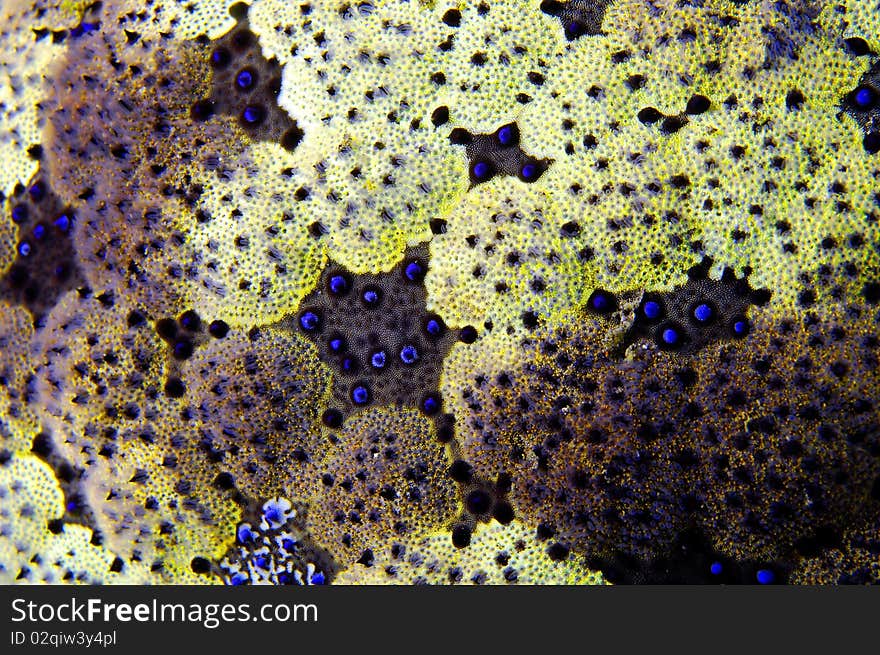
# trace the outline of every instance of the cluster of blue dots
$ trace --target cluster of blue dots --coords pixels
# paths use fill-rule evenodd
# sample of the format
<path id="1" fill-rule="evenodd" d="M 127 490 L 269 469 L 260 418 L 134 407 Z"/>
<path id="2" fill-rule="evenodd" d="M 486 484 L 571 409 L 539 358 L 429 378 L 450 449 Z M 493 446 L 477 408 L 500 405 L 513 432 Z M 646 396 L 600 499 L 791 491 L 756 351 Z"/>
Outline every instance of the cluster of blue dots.
<path id="1" fill-rule="evenodd" d="M 73 213 L 66 209 L 54 217 L 51 222 L 51 227 L 42 222 L 38 222 L 30 229 L 29 234 L 23 235 L 17 246 L 18 255 L 23 259 L 30 258 L 36 253 L 38 244 L 50 239 L 55 234 L 63 236 L 68 234 L 73 224 Z M 48 191 L 46 184 L 40 180 L 30 185 L 27 190 L 28 196 L 33 203 L 39 204 L 47 197 Z M 13 206 L 11 213 L 11 220 L 17 225 L 23 225 L 30 218 L 31 214 L 28 204 L 20 203 Z M 66 267 L 58 265 L 55 270 L 56 275 L 61 275 L 66 271 Z"/>
<path id="2" fill-rule="evenodd" d="M 259 81 L 259 74 L 250 66 L 237 71 L 234 77 L 234 87 L 238 93 L 250 93 L 257 88 Z M 240 120 L 243 126 L 250 128 L 258 127 L 266 119 L 267 113 L 265 107 L 257 103 L 248 103 L 242 110 L 240 114 Z M 208 61 L 215 70 L 225 69 L 232 61 L 233 55 L 226 47 L 220 46 L 212 51 Z M 203 100 L 196 104 L 193 116 L 198 119 L 203 120 L 209 117 L 213 112 L 213 100 Z M 240 47 L 247 47 L 251 41 L 246 32 L 241 32 L 235 43 Z"/>
<path id="3" fill-rule="evenodd" d="M 765 568 L 760 568 L 755 573 L 755 580 L 758 584 L 765 585 L 773 584 L 776 580 L 776 575 L 771 569 Z M 716 577 L 720 577 L 724 571 L 724 567 L 721 562 L 715 561 L 710 564 L 709 571 L 712 576 Z"/>
<path id="4" fill-rule="evenodd" d="M 355 408 L 365 407 L 376 401 L 377 395 L 383 393 L 376 388 L 375 376 L 394 367 L 414 369 L 428 359 L 428 346 L 415 336 L 404 338 L 393 347 L 373 341 L 371 350 L 362 354 L 349 351 L 351 341 L 358 341 L 358 348 L 365 346 L 363 342 L 343 333 L 342 326 L 336 326 L 336 305 L 312 304 L 307 301 L 296 317 L 297 326 L 301 332 L 325 345 L 324 352 L 333 355 L 337 370 L 347 376 L 356 376 L 361 372 L 367 374 L 349 383 L 345 389 L 346 400 Z M 330 271 L 323 283 L 324 293 L 322 303 L 354 294 L 359 304 L 371 312 L 365 316 L 375 316 L 384 321 L 383 317 L 372 312 L 387 304 L 386 293 L 390 293 L 382 280 L 366 280 L 356 285 L 351 274 L 343 270 Z M 420 285 L 429 271 L 425 258 L 416 256 L 405 259 L 395 272 L 406 285 Z M 428 312 L 420 318 L 421 332 L 419 337 L 436 342 L 448 333 L 448 328 L 440 317 Z M 424 414 L 432 416 L 442 412 L 442 398 L 438 393 L 428 392 L 415 402 Z M 341 427 L 344 417 L 343 410 L 331 407 L 322 412 L 322 422 L 333 429 Z M 458 332 L 459 341 L 471 344 L 478 336 L 473 326 L 466 326 Z M 510 140 L 511 135 L 502 133 L 502 138 Z M 358 331 L 370 330 L 361 326 Z"/>
<path id="5" fill-rule="evenodd" d="M 499 173 L 514 174 L 512 168 L 516 166 L 515 172 L 522 181 L 530 183 L 536 181 L 544 171 L 545 164 L 520 152 L 512 153 L 519 144 L 519 130 L 514 122 L 500 127 L 493 135 L 472 135 L 458 127 L 450 137 L 457 144 L 474 144 L 469 152 L 469 157 L 473 157 L 469 167 L 472 183 L 476 184 L 486 182 Z M 514 164 L 514 159 L 520 163 Z"/>
<path id="6" fill-rule="evenodd" d="M 636 321 L 642 325 L 658 325 L 654 333 L 656 342 L 663 349 L 674 350 L 682 347 L 688 342 L 688 334 L 685 328 L 672 320 L 666 320 L 667 314 L 665 303 L 659 295 L 645 293 L 637 311 Z M 705 328 L 716 324 L 720 317 L 717 307 L 708 298 L 697 302 L 690 307 L 689 318 L 692 324 L 699 328 Z M 602 289 L 597 289 L 592 292 L 587 301 L 587 308 L 595 314 L 609 315 L 618 309 L 617 299 L 612 293 Z M 750 333 L 750 324 L 746 316 L 736 315 L 728 322 L 728 335 L 734 338 L 743 338 Z"/>

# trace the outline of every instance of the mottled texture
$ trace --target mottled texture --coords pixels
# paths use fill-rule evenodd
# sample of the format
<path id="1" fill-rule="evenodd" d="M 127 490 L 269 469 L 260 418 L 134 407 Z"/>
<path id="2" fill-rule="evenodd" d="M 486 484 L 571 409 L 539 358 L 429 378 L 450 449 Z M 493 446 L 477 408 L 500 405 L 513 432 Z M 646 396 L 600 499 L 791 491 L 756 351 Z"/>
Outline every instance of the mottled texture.
<path id="1" fill-rule="evenodd" d="M 880 499 L 880 384 L 877 361 L 880 290 L 879 8 L 875 1 L 667 0 L 442 2 L 108 1 L 102 3 L 10 0 L 0 10 L 0 572 L 3 581 L 263 583 L 450 583 L 755 582 L 760 569 L 782 582 L 863 583 L 880 580 L 876 534 Z M 332 291 L 334 275 L 351 288 Z"/>

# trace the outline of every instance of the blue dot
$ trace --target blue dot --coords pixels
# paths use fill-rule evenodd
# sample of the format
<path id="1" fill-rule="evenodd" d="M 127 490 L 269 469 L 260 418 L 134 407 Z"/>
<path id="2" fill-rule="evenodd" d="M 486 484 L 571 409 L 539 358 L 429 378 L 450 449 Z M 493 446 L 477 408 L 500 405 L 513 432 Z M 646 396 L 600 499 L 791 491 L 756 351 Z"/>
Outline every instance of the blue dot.
<path id="1" fill-rule="evenodd" d="M 246 70 L 242 70 L 237 74 L 236 79 L 236 84 L 240 89 L 245 90 L 249 89 L 253 86 L 254 82 L 254 76 L 250 71 Z"/>
<path id="2" fill-rule="evenodd" d="M 33 234 L 36 240 L 41 240 L 45 236 L 46 230 L 45 226 L 41 224 L 37 224 L 33 230 Z"/>
<path id="3" fill-rule="evenodd" d="M 757 572 L 756 578 L 759 584 L 765 585 L 773 583 L 775 579 L 775 575 L 772 570 L 766 569 L 762 569 Z"/>
<path id="4" fill-rule="evenodd" d="M 643 312 L 646 318 L 650 320 L 654 320 L 658 318 L 662 315 L 662 307 L 658 302 L 654 301 L 648 301 L 644 303 Z"/>
<path id="5" fill-rule="evenodd" d="M 491 169 L 487 162 L 479 161 L 474 164 L 473 169 L 473 174 L 475 178 L 479 179 L 483 179 L 488 177 L 490 173 Z"/>
<path id="6" fill-rule="evenodd" d="M 292 538 L 286 537 L 281 540 L 281 544 L 282 548 L 288 551 L 294 550 L 295 546 L 295 542 Z"/>
<path id="7" fill-rule="evenodd" d="M 423 399 L 422 406 L 422 410 L 428 415 L 435 415 L 440 409 L 441 404 L 440 399 L 436 394 L 430 394 Z"/>
<path id="8" fill-rule="evenodd" d="M 248 576 L 245 574 L 240 572 L 236 572 L 230 579 L 230 585 L 236 586 L 245 584 L 248 580 Z"/>
<path id="9" fill-rule="evenodd" d="M 12 213 L 12 218 L 13 222 L 17 223 L 21 223 L 27 219 L 28 214 L 28 210 L 26 205 L 18 205 L 13 208 Z"/>
<path id="10" fill-rule="evenodd" d="M 746 318 L 738 318 L 733 321 L 732 326 L 732 330 L 734 335 L 738 337 L 744 337 L 749 333 L 750 329 L 750 324 Z"/>
<path id="11" fill-rule="evenodd" d="M 36 202 L 42 200 L 45 195 L 45 187 L 42 182 L 37 182 L 30 187 L 28 191 L 32 199 Z"/>
<path id="12" fill-rule="evenodd" d="M 409 365 L 414 363 L 418 360 L 419 356 L 418 352 L 415 346 L 408 344 L 401 349 L 400 356 L 401 360 L 406 364 Z"/>
<path id="13" fill-rule="evenodd" d="M 307 331 L 315 331 L 320 325 L 320 319 L 318 315 L 311 311 L 306 311 L 301 315 L 299 320 L 302 328 Z"/>
<path id="14" fill-rule="evenodd" d="M 404 272 L 407 279 L 411 281 L 419 281 L 425 276 L 425 270 L 423 265 L 417 261 L 412 261 L 406 265 Z"/>
<path id="15" fill-rule="evenodd" d="M 71 222 L 71 217 L 67 214 L 62 214 L 53 221 L 54 225 L 61 231 L 66 232 L 70 228 Z"/>
<path id="16" fill-rule="evenodd" d="M 311 576 L 310 583 L 313 585 L 321 585 L 325 584 L 325 577 L 323 572 L 318 571 Z"/>
<path id="17" fill-rule="evenodd" d="M 246 107 L 242 113 L 242 117 L 245 123 L 252 125 L 260 122 L 264 116 L 264 112 L 262 108 L 258 106 L 252 105 Z"/>
<path id="18" fill-rule="evenodd" d="M 856 91 L 854 98 L 856 106 L 862 109 L 867 109 L 873 104 L 875 97 L 874 92 L 869 87 L 862 87 Z"/>
<path id="19" fill-rule="evenodd" d="M 334 352 L 341 352 L 345 349 L 346 345 L 345 340 L 341 337 L 335 337 L 329 340 L 328 345 L 329 349 Z"/>
<path id="20" fill-rule="evenodd" d="M 91 33 L 99 28 L 99 23 L 87 22 L 82 22 L 78 27 L 80 34 Z"/>
<path id="21" fill-rule="evenodd" d="M 363 292 L 363 299 L 365 303 L 369 306 L 374 306 L 378 304 L 380 300 L 380 295 L 378 291 L 372 289 L 368 289 Z"/>
<path id="22" fill-rule="evenodd" d="M 515 141 L 515 136 L 513 128 L 510 126 L 505 126 L 499 129 L 497 134 L 497 138 L 499 142 L 502 146 L 507 146 L 512 145 Z"/>
<path id="23" fill-rule="evenodd" d="M 384 351 L 380 351 L 375 353 L 371 357 L 370 362 L 373 367 L 379 369 L 383 368 L 386 364 L 386 355 Z"/>
<path id="24" fill-rule="evenodd" d="M 526 180 L 531 180 L 535 178 L 538 173 L 538 169 L 536 165 L 529 163 L 524 165 L 521 169 L 521 176 Z"/>
<path id="25" fill-rule="evenodd" d="M 565 31 L 571 36 L 576 36 L 580 34 L 582 30 L 582 26 L 579 22 L 573 21 L 566 24 Z"/>
<path id="26" fill-rule="evenodd" d="M 268 569 L 270 562 L 269 556 L 264 555 L 260 555 L 254 558 L 254 565 L 258 568 L 266 570 Z"/>
<path id="27" fill-rule="evenodd" d="M 694 318 L 699 322 L 704 323 L 711 321 L 714 317 L 714 309 L 709 305 L 705 303 L 701 303 L 694 308 L 693 313 Z"/>
<path id="28" fill-rule="evenodd" d="M 83 22 L 78 25 L 70 29 L 70 36 L 73 38 L 78 38 L 85 34 L 90 33 L 98 29 L 99 27 L 99 23 Z"/>
<path id="29" fill-rule="evenodd" d="M 722 566 L 720 562 L 713 562 L 710 567 L 711 574 L 716 576 L 721 574 L 722 570 Z"/>
<path id="30" fill-rule="evenodd" d="M 441 335 L 442 331 L 442 327 L 439 321 L 432 318 L 427 321 L 425 325 L 426 332 L 432 336 L 437 336 Z"/>
<path id="31" fill-rule="evenodd" d="M 330 278 L 329 285 L 330 292 L 336 295 L 341 295 L 347 293 L 349 289 L 349 283 L 345 276 L 341 275 L 335 275 Z"/>
<path id="32" fill-rule="evenodd" d="M 226 49 L 222 48 L 217 48 L 212 52 L 211 57 L 211 63 L 216 67 L 220 67 L 224 66 L 229 63 L 230 58 L 230 54 Z"/>
<path id="33" fill-rule="evenodd" d="M 264 516 L 267 521 L 271 524 L 281 524 L 283 521 L 283 516 L 280 507 L 276 504 L 272 503 L 264 511 Z"/>
<path id="34" fill-rule="evenodd" d="M 350 373 L 356 371 L 357 365 L 354 359 L 350 357 L 346 357 L 341 360 L 340 364 L 341 370 L 345 373 Z"/>
<path id="35" fill-rule="evenodd" d="M 26 241 L 24 241 L 19 244 L 18 250 L 19 254 L 23 257 L 27 257 L 32 251 L 31 245 Z"/>
<path id="36" fill-rule="evenodd" d="M 364 405 L 368 403 L 370 399 L 370 394 L 368 389 L 362 385 L 358 385 L 351 390 L 351 400 L 357 405 Z"/>
<path id="37" fill-rule="evenodd" d="M 249 542 L 254 539 L 254 533 L 248 525 L 244 524 L 238 527 L 237 534 L 237 538 L 240 543 L 244 544 Z"/>
<path id="38" fill-rule="evenodd" d="M 680 334 L 676 329 L 672 328 L 667 328 L 662 331 L 661 337 L 664 343 L 670 345 L 675 345 L 679 342 L 680 338 Z"/>
<path id="39" fill-rule="evenodd" d="M 290 574 L 286 572 L 278 573 L 277 579 L 279 584 L 284 585 L 291 585 L 291 578 Z"/>
<path id="40" fill-rule="evenodd" d="M 594 311 L 600 313 L 608 313 L 612 311 L 616 308 L 616 300 L 610 293 L 598 289 L 593 292 L 588 300 L 589 307 Z"/>
<path id="41" fill-rule="evenodd" d="M 193 346 L 191 342 L 187 340 L 180 340 L 175 343 L 173 347 L 174 358 L 183 360 L 188 359 L 193 353 Z"/>

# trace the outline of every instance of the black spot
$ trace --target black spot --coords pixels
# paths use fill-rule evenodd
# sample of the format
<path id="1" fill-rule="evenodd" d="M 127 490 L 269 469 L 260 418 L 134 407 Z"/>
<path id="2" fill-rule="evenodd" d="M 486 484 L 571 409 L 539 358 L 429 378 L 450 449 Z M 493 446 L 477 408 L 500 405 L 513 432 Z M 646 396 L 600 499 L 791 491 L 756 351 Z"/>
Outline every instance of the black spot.
<path id="1" fill-rule="evenodd" d="M 537 327 L 539 323 L 539 317 L 535 312 L 527 311 L 522 314 L 522 320 L 523 324 L 527 329 L 531 330 Z"/>
<path id="2" fill-rule="evenodd" d="M 461 19 L 461 14 L 459 10 L 455 9 L 450 9 L 442 16 L 442 21 L 447 25 L 451 27 L 459 27 Z"/>
<path id="3" fill-rule="evenodd" d="M 465 326 L 459 330 L 459 340 L 466 344 L 471 344 L 475 342 L 478 335 L 476 329 L 472 326 Z"/>
<path id="4" fill-rule="evenodd" d="M 471 531 L 470 527 L 464 524 L 457 524 L 452 531 L 452 543 L 457 548 L 462 548 L 466 547 L 470 544 L 472 531 Z"/>
<path id="5" fill-rule="evenodd" d="M 487 492 L 481 489 L 477 489 L 469 493 L 465 501 L 465 505 L 468 511 L 475 515 L 479 515 L 484 514 L 489 511 L 492 506 L 492 498 Z"/>
<path id="6" fill-rule="evenodd" d="M 675 116 L 669 116 L 662 121 L 661 128 L 661 132 L 668 135 L 676 133 L 687 123 L 687 119 L 685 117 Z"/>
<path id="7" fill-rule="evenodd" d="M 32 452 L 44 458 L 48 457 L 53 452 L 53 447 L 51 437 L 46 433 L 39 433 L 34 439 L 32 443 Z"/>
<path id="8" fill-rule="evenodd" d="M 203 557 L 198 556 L 191 559 L 191 567 L 192 571 L 198 574 L 208 574 L 211 570 L 211 564 L 209 560 Z"/>
<path id="9" fill-rule="evenodd" d="M 297 147 L 304 137 L 304 132 L 294 122 L 294 126 L 285 131 L 281 139 L 281 144 L 284 149 L 288 151 L 292 151 Z"/>
<path id="10" fill-rule="evenodd" d="M 547 547 L 547 555 L 554 561 L 562 561 L 566 559 L 570 551 L 568 547 L 558 542 L 557 542 Z"/>
<path id="11" fill-rule="evenodd" d="M 711 104 L 709 99 L 705 96 L 697 94 L 690 98 L 687 104 L 686 113 L 692 115 L 696 115 L 701 114 L 708 110 Z"/>
<path id="12" fill-rule="evenodd" d="M 214 478 L 213 484 L 218 488 L 224 490 L 229 490 L 235 487 L 235 480 L 232 474 L 228 472 L 221 472 Z"/>
<path id="13" fill-rule="evenodd" d="M 166 381 L 164 388 L 166 395 L 171 398 L 180 398 L 185 394 L 186 390 L 185 385 L 180 378 L 172 377 Z"/>
<path id="14" fill-rule="evenodd" d="M 210 335 L 215 338 L 220 339 L 224 338 L 228 334 L 229 330 L 229 326 L 224 321 L 220 320 L 214 320 L 209 326 L 208 330 Z"/>
<path id="15" fill-rule="evenodd" d="M 504 500 L 495 504 L 493 511 L 493 518 L 500 523 L 506 525 L 513 521 L 514 517 L 514 511 L 512 505 Z"/>
<path id="16" fill-rule="evenodd" d="M 336 429 L 340 427 L 343 422 L 343 416 L 342 412 L 334 408 L 329 408 L 322 413 L 322 422 L 328 427 Z"/>
<path id="17" fill-rule="evenodd" d="M 174 340 L 177 336 L 178 328 L 177 323 L 173 319 L 165 318 L 156 322 L 155 328 L 158 335 L 164 340 L 169 342 Z"/>
<path id="18" fill-rule="evenodd" d="M 563 225 L 560 229 L 562 236 L 567 237 L 575 237 L 579 235 L 581 231 L 581 227 L 578 222 L 574 221 L 569 221 Z"/>
<path id="19" fill-rule="evenodd" d="M 192 310 L 187 310 L 179 317 L 178 322 L 183 329 L 189 332 L 198 332 L 201 327 L 201 320 L 198 314 Z"/>
<path id="20" fill-rule="evenodd" d="M 880 302 L 880 282 L 866 282 L 862 289 L 862 294 L 867 303 L 874 305 Z"/>
<path id="21" fill-rule="evenodd" d="M 466 483 L 471 480 L 473 473 L 473 467 L 464 460 L 456 460 L 449 468 L 448 472 L 450 477 L 457 482 L 462 483 Z"/>
<path id="22" fill-rule="evenodd" d="M 848 51 L 854 56 L 863 56 L 871 54 L 871 50 L 867 42 L 862 38 L 856 37 L 845 38 L 844 42 Z"/>
<path id="23" fill-rule="evenodd" d="M 450 142 L 456 145 L 466 145 L 472 142 L 473 137 L 468 131 L 462 128 L 456 128 L 451 131 L 449 136 Z"/>
<path id="24" fill-rule="evenodd" d="M 789 91 L 786 97 L 786 108 L 791 111 L 800 109 L 805 100 L 803 94 L 799 90 L 796 89 Z"/>
<path id="25" fill-rule="evenodd" d="M 647 125 L 649 125 L 657 122 L 664 118 L 663 114 L 655 108 L 651 107 L 648 107 L 640 110 L 637 116 L 639 121 Z"/>
<path id="26" fill-rule="evenodd" d="M 209 119 L 214 113 L 214 103 L 209 99 L 204 99 L 194 103 L 191 107 L 190 112 L 191 118 L 196 121 L 203 121 Z"/>
<path id="27" fill-rule="evenodd" d="M 438 127 L 448 122 L 449 118 L 449 111 L 448 107 L 444 106 L 440 106 L 433 111 L 431 116 L 431 120 L 434 126 Z"/>
<path id="28" fill-rule="evenodd" d="M 129 328 L 132 328 L 140 325 L 145 322 L 145 318 L 140 312 L 136 311 L 131 311 L 127 318 L 127 324 Z"/>

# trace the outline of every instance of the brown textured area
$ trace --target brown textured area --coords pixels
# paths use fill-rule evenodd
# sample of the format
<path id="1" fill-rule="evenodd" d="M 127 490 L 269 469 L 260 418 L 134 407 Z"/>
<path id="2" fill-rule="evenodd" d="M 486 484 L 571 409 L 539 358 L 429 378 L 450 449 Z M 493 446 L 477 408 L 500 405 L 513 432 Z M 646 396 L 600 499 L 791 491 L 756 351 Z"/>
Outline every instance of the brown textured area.
<path id="1" fill-rule="evenodd" d="M 720 552 L 741 559 L 793 558 L 795 543 L 821 525 L 843 526 L 873 505 L 866 505 L 880 470 L 880 445 L 875 390 L 877 382 L 876 338 L 869 306 L 861 325 L 860 347 L 852 351 L 836 322 L 842 317 L 816 315 L 764 325 L 759 316 L 748 348 L 717 343 L 706 348 L 699 358 L 633 348 L 631 361 L 615 361 L 608 350 L 596 352 L 603 339 L 593 317 L 578 316 L 536 338 L 523 364 L 490 379 L 478 375 L 473 386 L 462 391 L 470 413 L 466 420 L 473 435 L 463 444 L 467 460 L 482 474 L 508 473 L 514 482 L 511 494 L 518 515 L 547 528 L 562 544 L 598 557 L 616 553 L 649 559 L 667 554 L 682 531 L 697 526 Z"/>

